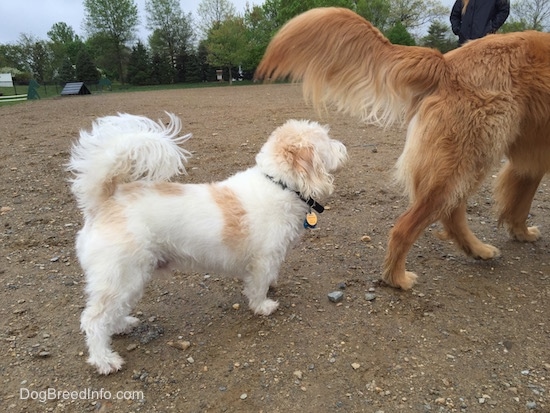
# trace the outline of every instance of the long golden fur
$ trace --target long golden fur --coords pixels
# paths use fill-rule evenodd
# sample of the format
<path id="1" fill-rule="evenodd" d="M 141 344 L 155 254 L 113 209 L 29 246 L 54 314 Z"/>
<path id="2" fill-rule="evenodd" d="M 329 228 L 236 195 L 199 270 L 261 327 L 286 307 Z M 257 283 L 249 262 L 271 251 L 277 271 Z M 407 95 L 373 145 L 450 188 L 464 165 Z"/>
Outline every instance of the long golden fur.
<path id="1" fill-rule="evenodd" d="M 485 260 L 499 256 L 499 249 L 479 240 L 468 227 L 466 213 L 467 199 L 478 187 L 487 174 L 503 157 L 508 158 L 496 180 L 495 195 L 500 224 L 504 224 L 515 239 L 522 241 L 535 241 L 541 236 L 537 227 L 527 227 L 526 222 L 533 197 L 543 176 L 550 170 L 550 34 L 531 31 L 489 36 L 471 42 L 446 54 L 428 48 L 393 45 L 370 23 L 348 9 L 322 8 L 308 11 L 288 22 L 271 41 L 255 75 L 259 79 L 289 78 L 303 81 L 304 96 L 318 107 L 334 104 L 337 109 L 359 117 L 366 122 L 386 125 L 396 122 L 409 123 L 404 150 L 397 163 L 397 177 L 404 186 L 410 198 L 410 206 L 397 220 L 390 233 L 382 280 L 393 286 L 409 290 L 418 277 L 405 269 L 406 256 L 414 242 L 431 222 L 441 221 L 444 228 L 441 235 L 452 240 L 468 255 Z"/>

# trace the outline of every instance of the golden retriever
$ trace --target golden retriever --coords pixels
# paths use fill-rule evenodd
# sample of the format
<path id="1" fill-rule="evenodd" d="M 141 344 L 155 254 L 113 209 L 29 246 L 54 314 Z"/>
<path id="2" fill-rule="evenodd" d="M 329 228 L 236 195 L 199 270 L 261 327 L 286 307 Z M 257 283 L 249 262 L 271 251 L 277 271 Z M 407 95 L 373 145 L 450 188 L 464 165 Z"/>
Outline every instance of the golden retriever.
<path id="1" fill-rule="evenodd" d="M 495 196 L 500 225 L 504 223 L 515 240 L 535 242 L 540 236 L 538 228 L 526 224 L 532 200 L 542 178 L 550 169 L 550 34 L 532 31 L 489 36 L 468 43 L 446 54 L 429 48 L 393 45 L 372 24 L 348 9 L 336 8 L 321 8 L 308 11 L 290 20 L 272 39 L 256 72 L 256 79 L 288 78 L 303 81 L 304 96 L 318 107 L 334 104 L 337 109 L 359 117 L 366 122 L 387 125 L 397 122 L 408 122 L 406 144 L 397 164 L 396 175 L 410 197 L 410 206 L 397 220 L 390 233 L 382 279 L 391 286 L 410 289 L 416 281 L 417 275 L 404 269 L 408 251 L 427 226 L 438 221 L 444 226 L 441 236 L 454 241 L 467 255 L 486 260 L 501 254 L 496 247 L 481 242 L 468 227 L 466 213 L 468 197 L 477 190 L 489 171 L 505 156 L 507 160 L 498 176 L 495 187 Z"/>

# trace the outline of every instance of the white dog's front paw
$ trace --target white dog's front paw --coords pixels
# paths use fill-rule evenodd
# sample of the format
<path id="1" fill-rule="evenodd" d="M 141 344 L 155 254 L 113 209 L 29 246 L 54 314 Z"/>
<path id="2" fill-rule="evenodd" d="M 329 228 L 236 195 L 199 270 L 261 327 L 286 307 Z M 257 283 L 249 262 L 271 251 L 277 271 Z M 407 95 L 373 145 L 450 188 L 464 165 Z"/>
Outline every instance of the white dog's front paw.
<path id="1" fill-rule="evenodd" d="M 131 316 L 127 316 L 122 319 L 122 321 L 116 327 L 114 334 L 126 334 L 130 332 L 136 326 L 141 322 L 138 318 Z"/>
<path id="2" fill-rule="evenodd" d="M 116 352 L 111 351 L 110 353 L 105 356 L 101 358 L 90 356 L 88 359 L 88 363 L 95 367 L 100 374 L 105 375 L 116 372 L 121 369 L 121 368 L 124 363 L 124 361 L 120 355 Z"/>
<path id="3" fill-rule="evenodd" d="M 278 308 L 279 304 L 278 302 L 270 299 L 264 299 L 259 305 L 255 306 L 251 306 L 251 308 L 254 312 L 256 314 L 262 315 L 266 316 L 271 314 Z"/>

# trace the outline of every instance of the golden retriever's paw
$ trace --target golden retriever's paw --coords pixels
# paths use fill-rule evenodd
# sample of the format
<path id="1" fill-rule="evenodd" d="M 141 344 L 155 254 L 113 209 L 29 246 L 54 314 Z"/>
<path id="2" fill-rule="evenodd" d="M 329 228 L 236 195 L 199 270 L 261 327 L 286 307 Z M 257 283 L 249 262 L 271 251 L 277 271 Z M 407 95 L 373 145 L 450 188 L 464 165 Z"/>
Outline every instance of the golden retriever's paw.
<path id="1" fill-rule="evenodd" d="M 449 240 L 451 240 L 451 237 L 447 231 L 443 229 L 444 230 L 437 231 L 435 234 L 435 236 L 439 239 L 444 241 Z"/>
<path id="2" fill-rule="evenodd" d="M 497 248 L 489 244 L 481 244 L 474 250 L 472 255 L 476 258 L 478 259 L 487 260 L 496 258 L 500 256 L 500 250 Z"/>
<path id="3" fill-rule="evenodd" d="M 383 281 L 389 285 L 396 288 L 400 288 L 404 290 L 408 290 L 412 288 L 416 283 L 417 279 L 417 275 L 412 272 L 406 271 L 399 275 L 400 276 L 394 275 L 383 275 Z"/>
<path id="4" fill-rule="evenodd" d="M 523 230 L 513 229 L 510 231 L 512 235 L 516 240 L 524 242 L 533 242 L 538 240 L 541 235 L 540 231 L 536 225 L 531 227 L 525 227 Z"/>

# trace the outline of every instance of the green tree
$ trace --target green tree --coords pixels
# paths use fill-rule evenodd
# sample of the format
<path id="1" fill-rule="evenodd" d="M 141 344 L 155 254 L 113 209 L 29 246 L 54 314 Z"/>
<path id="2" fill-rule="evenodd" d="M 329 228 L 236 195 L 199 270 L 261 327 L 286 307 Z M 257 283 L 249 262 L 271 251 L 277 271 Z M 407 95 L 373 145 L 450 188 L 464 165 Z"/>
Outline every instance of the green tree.
<path id="1" fill-rule="evenodd" d="M 355 11 L 370 22 L 375 26 L 381 30 L 382 30 L 386 27 L 390 14 L 390 4 L 388 0 L 357 0 L 356 5 Z"/>
<path id="2" fill-rule="evenodd" d="M 401 22 L 397 22 L 394 26 L 389 29 L 385 34 L 388 39 L 394 44 L 404 45 L 411 46 L 415 45 L 415 40 L 410 34 L 405 27 Z"/>
<path id="3" fill-rule="evenodd" d="M 119 50 L 114 43 L 113 45 L 112 39 L 103 33 L 97 33 L 87 38 L 85 44 L 90 54 L 93 58 L 98 68 L 110 79 L 122 79 L 122 75 L 119 71 L 126 69 L 126 63 L 131 51 L 126 48 Z M 124 63 L 124 67 L 120 67 L 120 57 L 119 52 L 122 52 L 122 60 Z"/>
<path id="4" fill-rule="evenodd" d="M 77 57 L 76 62 L 76 78 L 81 81 L 92 82 L 96 82 L 100 79 L 100 74 L 97 69 L 96 65 L 95 65 L 85 47 L 83 47 L 80 51 Z"/>
<path id="5" fill-rule="evenodd" d="M 78 36 L 70 26 L 63 22 L 60 22 L 53 24 L 51 28 L 47 33 L 48 36 L 52 42 L 62 44 L 68 44 L 78 39 Z"/>
<path id="6" fill-rule="evenodd" d="M 52 54 L 46 42 L 31 35 L 21 34 L 18 41 L 17 58 L 21 61 L 20 65 L 24 67 L 26 71 L 30 71 L 37 82 L 42 83 L 46 80 L 51 80 L 53 76 L 52 61 Z"/>
<path id="7" fill-rule="evenodd" d="M 58 81 L 63 84 L 76 80 L 76 74 L 74 65 L 70 61 L 69 57 L 65 57 L 63 61 L 60 69 L 57 76 Z"/>
<path id="8" fill-rule="evenodd" d="M 200 75 L 200 80 L 204 82 L 208 81 L 215 80 L 216 76 L 215 68 L 212 67 L 209 62 L 208 59 L 209 54 L 206 40 L 199 42 L 197 53 L 197 58 L 199 67 Z"/>
<path id="9" fill-rule="evenodd" d="M 196 11 L 199 17 L 198 27 L 203 38 L 207 38 L 211 29 L 212 29 L 218 25 L 223 21 L 236 15 L 236 11 L 234 6 L 229 0 L 201 0 Z"/>
<path id="10" fill-rule="evenodd" d="M 84 0 L 85 17 L 84 24 L 87 32 L 91 35 L 101 34 L 103 38 L 110 42 L 117 58 L 119 79 L 124 83 L 124 70 L 127 60 L 128 55 L 127 43 L 135 39 L 136 28 L 139 22 L 138 13 L 138 9 L 133 0 Z"/>
<path id="11" fill-rule="evenodd" d="M 6 44 L 4 45 L 0 44 L 0 67 L 12 67 L 22 71 L 26 69 L 23 63 L 22 58 L 23 52 L 20 45 L 16 44 Z"/>
<path id="12" fill-rule="evenodd" d="M 151 72 L 152 70 L 149 55 L 147 50 L 141 41 L 139 41 L 133 48 L 129 59 L 128 70 L 128 83 L 135 85 L 148 85 L 151 81 Z"/>
<path id="13" fill-rule="evenodd" d="M 448 18 L 450 10 L 442 4 L 439 0 L 388 0 L 390 7 L 390 11 L 388 19 L 388 24 L 393 27 L 398 21 L 408 30 L 418 30 L 423 26 L 437 18 Z"/>
<path id="14" fill-rule="evenodd" d="M 154 84 L 168 84 L 172 82 L 174 69 L 166 59 L 162 56 L 157 53 L 152 54 L 151 75 L 151 82 Z"/>
<path id="15" fill-rule="evenodd" d="M 546 0 L 519 0 L 511 4 L 511 13 L 513 17 L 512 21 L 523 22 L 526 29 L 538 30 L 541 31 L 550 29 L 550 1 Z"/>
<path id="16" fill-rule="evenodd" d="M 75 63 L 79 52 L 84 46 L 83 42 L 70 26 L 63 22 L 58 22 L 53 25 L 47 34 L 49 38 L 48 45 L 52 53 L 52 65 L 55 71 L 58 75 L 67 58 L 73 64 Z"/>
<path id="17" fill-rule="evenodd" d="M 271 38 L 278 28 L 274 20 L 270 19 L 267 15 L 264 7 L 254 6 L 251 8 L 247 8 L 244 17 L 244 21 L 247 33 L 248 53 L 242 63 L 244 71 L 252 73 L 255 68 L 259 63 Z"/>
<path id="18" fill-rule="evenodd" d="M 220 23 L 210 31 L 206 42 L 208 53 L 208 60 L 211 65 L 228 68 L 229 74 L 229 83 L 232 84 L 233 75 L 232 69 L 241 64 L 245 60 L 248 53 L 248 37 L 243 18 L 239 17 L 226 18 L 227 19 Z"/>
<path id="19" fill-rule="evenodd" d="M 165 57 L 170 63 L 174 69 L 172 73 L 176 73 L 175 69 L 180 56 L 188 54 L 191 49 L 194 38 L 194 34 L 192 28 L 192 19 L 191 14 L 186 15 L 182 11 L 178 0 L 149 0 L 146 2 L 147 22 L 147 29 L 154 31 L 149 40 L 149 42 L 152 52 Z"/>
<path id="20" fill-rule="evenodd" d="M 192 82 L 194 83 L 202 81 L 200 60 L 198 54 L 194 51 L 190 52 L 187 52 L 178 56 L 176 66 L 176 82 Z"/>
<path id="21" fill-rule="evenodd" d="M 428 47 L 439 49 L 443 54 L 457 47 L 456 39 L 452 38 L 452 34 L 448 26 L 439 21 L 435 20 L 430 26 L 428 30 L 428 34 L 422 40 L 422 45 Z"/>
<path id="22" fill-rule="evenodd" d="M 524 21 L 517 20 L 513 19 L 509 19 L 511 20 L 505 22 L 501 27 L 498 32 L 507 33 L 514 32 L 518 32 L 528 30 L 528 26 L 526 22 Z"/>

